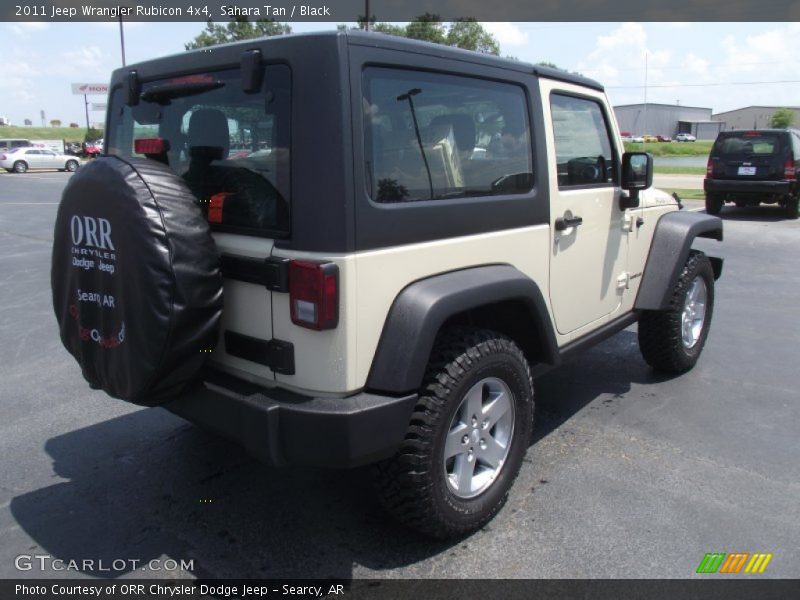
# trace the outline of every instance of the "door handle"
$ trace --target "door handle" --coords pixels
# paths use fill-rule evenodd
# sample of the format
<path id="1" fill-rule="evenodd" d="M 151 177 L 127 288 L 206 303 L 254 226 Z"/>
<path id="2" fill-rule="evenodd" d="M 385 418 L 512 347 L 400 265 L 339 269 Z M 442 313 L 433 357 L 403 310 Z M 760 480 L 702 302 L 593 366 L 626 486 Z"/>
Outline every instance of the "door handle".
<path id="1" fill-rule="evenodd" d="M 572 216 L 570 217 L 558 217 L 555 222 L 555 229 L 558 231 L 563 231 L 567 229 L 581 225 L 583 223 L 583 219 L 578 216 Z"/>

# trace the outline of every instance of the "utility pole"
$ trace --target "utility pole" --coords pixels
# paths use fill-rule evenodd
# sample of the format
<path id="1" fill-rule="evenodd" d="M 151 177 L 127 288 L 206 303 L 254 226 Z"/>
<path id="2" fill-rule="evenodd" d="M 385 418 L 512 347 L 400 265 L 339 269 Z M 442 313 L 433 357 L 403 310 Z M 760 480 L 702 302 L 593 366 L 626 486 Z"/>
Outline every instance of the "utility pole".
<path id="1" fill-rule="evenodd" d="M 648 56 L 646 48 L 645 51 L 645 65 L 644 88 L 644 106 L 643 123 L 644 130 L 641 135 L 647 134 L 647 90 L 648 68 Z"/>
<path id="2" fill-rule="evenodd" d="M 120 37 L 121 47 L 122 67 L 126 66 L 125 47 L 124 37 L 123 20 L 121 14 L 119 17 L 119 23 Z"/>
<path id="3" fill-rule="evenodd" d="M 89 134 L 90 130 L 90 126 L 88 110 L 88 101 L 86 93 L 82 96 L 84 97 L 85 111 L 86 119 L 87 135 Z"/>
<path id="4" fill-rule="evenodd" d="M 370 30 L 370 0 L 365 0 L 365 9 L 366 13 L 365 26 L 365 30 L 368 31 Z"/>

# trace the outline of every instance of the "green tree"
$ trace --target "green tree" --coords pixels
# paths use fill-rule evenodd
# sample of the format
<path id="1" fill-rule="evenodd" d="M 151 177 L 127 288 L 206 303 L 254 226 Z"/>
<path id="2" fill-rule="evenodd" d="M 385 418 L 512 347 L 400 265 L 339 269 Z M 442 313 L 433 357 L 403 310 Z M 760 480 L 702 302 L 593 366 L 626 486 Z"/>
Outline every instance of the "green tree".
<path id="1" fill-rule="evenodd" d="M 451 24 L 446 37 L 446 42 L 448 45 L 492 55 L 500 55 L 500 49 L 499 44 L 490 32 L 486 31 L 484 27 L 474 19 L 469 18 L 465 19 L 458 19 Z"/>
<path id="2" fill-rule="evenodd" d="M 375 21 L 374 16 L 369 19 L 371 31 L 451 46 L 499 56 L 500 51 L 499 44 L 492 34 L 473 18 L 458 19 L 446 25 L 437 14 L 426 13 L 415 18 L 405 26 Z M 357 25 L 351 29 L 366 29 L 366 18 L 360 15 Z M 348 26 L 339 24 L 338 29 L 343 32 Z"/>
<path id="3" fill-rule="evenodd" d="M 84 141 L 87 143 L 91 143 L 96 141 L 104 137 L 103 130 L 94 128 L 90 128 L 87 132 L 84 137 Z"/>
<path id="4" fill-rule="evenodd" d="M 210 20 L 207 22 L 205 30 L 195 37 L 193 41 L 186 43 L 185 48 L 189 50 L 249 39 L 288 34 L 292 32 L 291 26 L 285 23 L 280 23 L 270 19 L 262 19 L 251 22 L 245 17 L 238 17 L 225 25 L 217 24 Z"/>
<path id="5" fill-rule="evenodd" d="M 448 31 L 437 14 L 426 13 L 413 19 L 405 28 L 405 37 L 418 40 L 441 44 L 446 44 Z"/>
<path id="6" fill-rule="evenodd" d="M 373 31 L 390 35 L 393 35 L 401 37 L 407 37 L 406 32 L 406 27 L 392 24 L 390 23 L 373 23 L 370 29 Z"/>
<path id="7" fill-rule="evenodd" d="M 794 111 L 788 108 L 779 108 L 774 112 L 769 121 L 769 126 L 772 128 L 777 128 L 781 129 L 786 128 L 792 125 L 794 120 Z"/>

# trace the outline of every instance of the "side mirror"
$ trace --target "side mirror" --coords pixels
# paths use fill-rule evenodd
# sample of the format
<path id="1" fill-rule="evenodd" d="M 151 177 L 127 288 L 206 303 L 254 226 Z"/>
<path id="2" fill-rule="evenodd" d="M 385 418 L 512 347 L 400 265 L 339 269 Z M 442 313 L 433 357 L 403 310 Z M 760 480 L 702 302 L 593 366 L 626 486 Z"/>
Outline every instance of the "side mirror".
<path id="1" fill-rule="evenodd" d="M 652 186 L 653 178 L 653 161 L 652 157 L 649 153 L 639 152 L 625 152 L 622 158 L 622 176 L 621 187 L 630 193 L 627 197 L 623 197 L 621 201 L 621 209 L 639 207 L 639 191 L 646 189 Z"/>

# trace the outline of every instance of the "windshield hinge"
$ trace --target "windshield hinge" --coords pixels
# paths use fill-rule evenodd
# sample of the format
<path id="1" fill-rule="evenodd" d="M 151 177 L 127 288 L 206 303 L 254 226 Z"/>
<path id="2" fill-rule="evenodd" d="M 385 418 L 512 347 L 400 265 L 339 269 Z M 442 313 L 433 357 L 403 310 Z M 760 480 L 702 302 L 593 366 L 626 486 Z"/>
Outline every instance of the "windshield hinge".
<path id="1" fill-rule="evenodd" d="M 626 211 L 623 218 L 623 223 L 622 227 L 623 231 L 628 232 L 632 232 L 634 227 L 634 222 L 633 213 Z"/>
<path id="2" fill-rule="evenodd" d="M 256 49 L 254 50 L 248 50 L 242 53 L 240 68 L 242 86 L 242 90 L 246 93 L 250 94 L 260 91 L 263 79 L 263 74 L 262 55 L 260 50 Z"/>
<path id="3" fill-rule="evenodd" d="M 140 98 L 141 85 L 140 84 L 137 71 L 132 70 L 128 72 L 125 84 L 126 90 L 126 104 L 129 106 L 134 106 L 138 105 Z"/>

